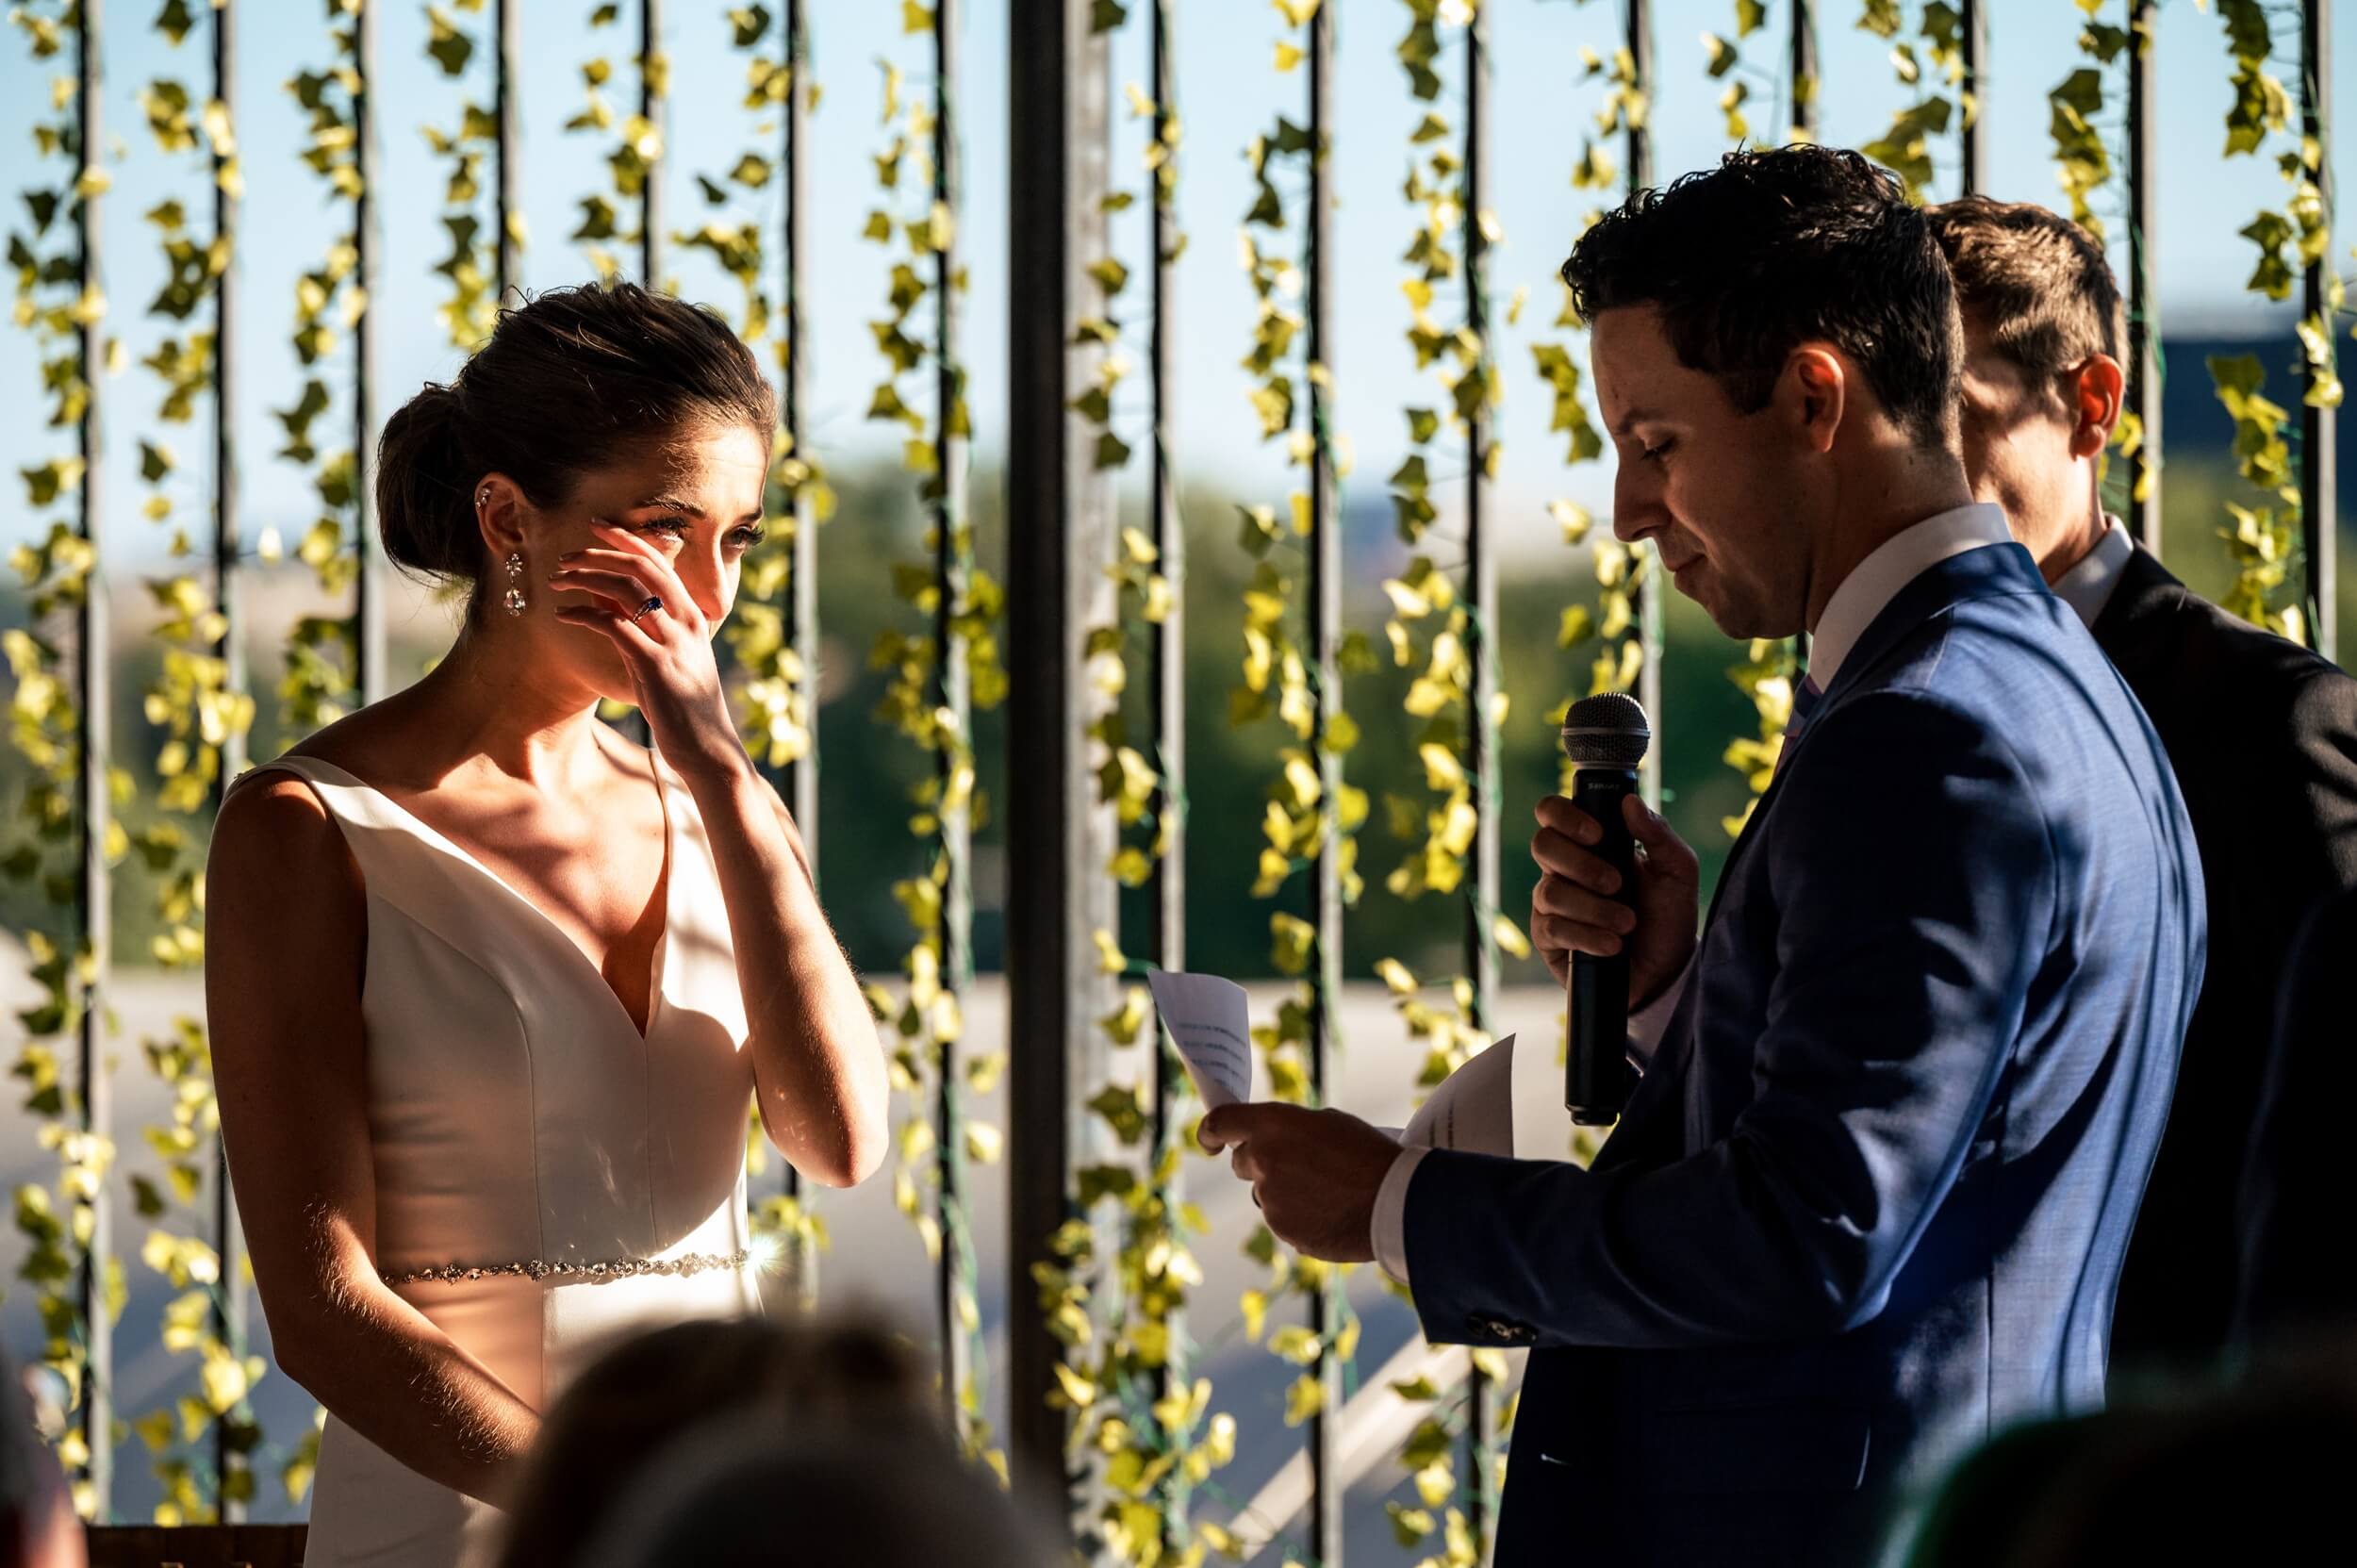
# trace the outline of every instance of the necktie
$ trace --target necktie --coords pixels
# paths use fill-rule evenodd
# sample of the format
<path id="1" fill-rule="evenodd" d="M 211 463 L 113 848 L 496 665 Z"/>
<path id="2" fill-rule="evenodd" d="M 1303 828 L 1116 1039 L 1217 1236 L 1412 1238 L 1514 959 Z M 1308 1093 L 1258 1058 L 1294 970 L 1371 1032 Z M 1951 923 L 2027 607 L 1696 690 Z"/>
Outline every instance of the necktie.
<path id="1" fill-rule="evenodd" d="M 1792 753 L 1810 715 L 1824 694 L 1812 674 L 1805 678 L 1794 691 L 1788 718 L 1784 734 L 1783 744 L 1774 766 L 1774 774 L 1779 775 L 1786 762 Z"/>

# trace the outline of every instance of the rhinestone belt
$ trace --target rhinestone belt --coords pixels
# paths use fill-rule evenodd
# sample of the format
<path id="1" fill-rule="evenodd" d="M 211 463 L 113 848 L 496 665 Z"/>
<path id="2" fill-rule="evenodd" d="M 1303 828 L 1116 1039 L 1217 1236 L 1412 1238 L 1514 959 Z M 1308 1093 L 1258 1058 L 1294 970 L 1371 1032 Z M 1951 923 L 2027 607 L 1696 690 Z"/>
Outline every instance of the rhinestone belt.
<path id="1" fill-rule="evenodd" d="M 503 1277 L 527 1278 L 534 1280 L 575 1279 L 601 1280 L 650 1276 L 691 1277 L 710 1270 L 739 1270 L 750 1260 L 750 1250 L 740 1249 L 731 1254 L 686 1254 L 668 1259 L 634 1259 L 591 1263 L 553 1263 L 536 1259 L 489 1265 L 453 1264 L 379 1275 L 387 1285 L 430 1281 L 451 1283 Z"/>

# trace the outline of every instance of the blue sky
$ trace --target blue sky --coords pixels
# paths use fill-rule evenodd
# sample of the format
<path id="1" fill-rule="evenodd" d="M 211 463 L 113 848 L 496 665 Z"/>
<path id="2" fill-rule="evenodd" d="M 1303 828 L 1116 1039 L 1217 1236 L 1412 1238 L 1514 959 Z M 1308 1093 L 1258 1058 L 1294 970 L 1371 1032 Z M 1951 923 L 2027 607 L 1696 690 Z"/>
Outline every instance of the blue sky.
<path id="1" fill-rule="evenodd" d="M 1240 367 L 1253 315 L 1235 237 L 1252 191 L 1242 148 L 1279 112 L 1301 116 L 1306 75 L 1276 71 L 1273 47 L 1287 29 L 1268 0 L 1190 0 L 1177 8 L 1178 98 L 1186 124 L 1179 210 L 1193 244 L 1179 266 L 1177 449 L 1186 469 L 1278 503 L 1287 487 L 1280 446 L 1261 444 Z M 1492 265 L 1499 302 L 1526 285 L 1532 306 L 1497 345 L 1507 388 L 1502 514 L 1509 537 L 1538 543 L 1552 536 L 1542 503 L 1563 493 L 1598 504 L 1609 491 L 1606 467 L 1563 470 L 1527 345 L 1554 334 L 1555 269 L 1594 196 L 1570 189 L 1567 173 L 1603 90 L 1580 81 L 1579 46 L 1616 44 L 1622 8 L 1606 0 L 1492 0 L 1493 204 L 1506 237 Z M 1329 0 L 1337 9 L 1337 414 L 1358 460 L 1347 488 L 1372 497 L 1405 448 L 1401 404 L 1434 401 L 1405 342 L 1400 256 L 1416 220 L 1401 193 L 1417 105 L 1392 53 L 1409 12 L 1393 0 Z M 811 126 L 812 444 L 835 462 L 898 448 L 897 430 L 863 420 L 880 363 L 866 323 L 882 315 L 886 262 L 858 233 L 873 202 L 881 58 L 897 60 L 922 90 L 927 40 L 899 32 L 900 8 L 882 0 L 811 0 L 813 46 L 825 98 Z M 302 116 L 282 83 L 327 58 L 323 13 L 312 0 L 245 1 L 239 89 L 247 174 L 243 434 L 250 534 L 271 523 L 292 535 L 310 515 L 303 475 L 268 458 L 277 440 L 268 407 L 291 396 L 291 287 L 336 228 L 317 181 L 293 159 Z M 2284 190 L 2269 162 L 2219 159 L 2229 91 L 2221 25 L 2211 9 L 2176 0 L 2162 7 L 2159 276 L 2167 330 L 2253 327 L 2270 318 L 2240 290 L 2252 253 L 2233 232 Z M 137 364 L 157 329 L 138 315 L 161 277 L 151 233 L 137 215 L 168 194 L 201 205 L 205 184 L 193 158 L 157 152 L 135 102 L 150 77 L 173 74 L 201 89 L 207 47 L 201 28 L 174 52 L 118 5 L 105 68 L 115 194 L 107 203 L 107 289 L 132 364 L 109 388 L 115 537 L 128 544 L 157 533 L 136 516 L 135 435 L 150 425 L 156 384 Z M 426 60 L 424 5 L 381 12 L 381 155 L 386 194 L 378 407 L 387 412 L 425 379 L 448 377 L 461 361 L 436 321 L 441 173 L 418 127 L 454 120 L 460 91 Z M 592 36 L 585 0 L 528 4 L 523 80 L 527 286 L 544 288 L 589 276 L 582 250 L 567 241 L 580 195 L 604 187 L 603 139 L 561 130 L 580 104 L 579 62 L 628 48 L 635 16 Z M 979 447 L 985 460 L 1003 431 L 1008 0 L 974 0 L 964 14 L 964 142 L 969 184 L 963 236 L 972 278 L 965 346 Z M 2057 0 L 1995 0 L 1988 76 L 1993 194 L 2055 200 L 2045 93 L 2072 68 L 2080 10 Z M 746 150 L 776 144 L 741 107 L 742 61 L 730 54 L 723 4 L 667 6 L 675 90 L 668 124 L 675 222 L 701 221 L 689 173 L 721 173 Z M 1701 34 L 1731 27 L 1732 0 L 1667 0 L 1656 7 L 1657 171 L 1663 177 L 1711 161 L 1725 143 Z M 1854 30 L 1854 4 L 1821 6 L 1824 140 L 1871 140 L 1909 95 L 1893 78 L 1887 43 Z M 0 140 L 9 190 L 32 183 L 25 133 L 48 76 L 12 36 L 0 50 Z M 1119 108 L 1120 84 L 1145 77 L 1144 28 L 1134 25 L 1115 42 L 1115 178 L 1136 190 L 1141 132 Z M 0 332 L 0 408 L 32 408 L 32 357 L 24 333 Z M 167 434 L 187 464 L 176 483 L 185 517 L 201 517 L 206 435 L 197 426 Z M 0 420 L 0 457 L 11 470 L 58 449 L 34 420 Z M 697 256 L 681 256 L 675 270 L 684 292 L 729 305 L 734 286 Z M 1755 68 L 1775 72 L 1788 12 L 1780 0 L 1745 51 Z M 2357 92 L 2357 41 L 2345 27 L 2334 66 L 2343 102 Z M 1144 223 L 1135 211 L 1113 228 L 1117 254 L 1143 261 Z M 1772 133 L 1775 86 L 1761 82 L 1753 102 L 1755 133 Z M 1453 96 L 1461 81 L 1453 34 L 1441 68 Z M 1953 146 L 1942 150 L 1939 190 L 1956 189 Z M 775 189 L 740 208 L 775 222 Z M 487 96 L 488 57 L 479 52 L 470 86 Z M 2337 160 L 2357 157 L 2357 134 L 2334 137 Z M 1138 438 L 1134 382 L 1120 428 Z"/>

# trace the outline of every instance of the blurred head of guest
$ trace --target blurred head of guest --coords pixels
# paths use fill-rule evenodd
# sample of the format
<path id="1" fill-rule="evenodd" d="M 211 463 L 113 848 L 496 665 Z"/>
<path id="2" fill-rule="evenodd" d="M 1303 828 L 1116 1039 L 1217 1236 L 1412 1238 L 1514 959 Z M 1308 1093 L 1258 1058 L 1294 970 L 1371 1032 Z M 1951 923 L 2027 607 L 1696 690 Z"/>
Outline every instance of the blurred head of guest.
<path id="1" fill-rule="evenodd" d="M 1960 407 L 1963 454 L 1976 499 L 2002 505 L 2015 534 L 2052 583 L 2085 556 L 2107 527 L 2099 495 L 2099 464 L 2122 411 L 2126 330 L 2122 297 L 2099 241 L 2076 223 L 2044 207 L 1974 196 L 1930 207 L 1926 214 L 1954 276 L 1965 342 Z"/>
<path id="2" fill-rule="evenodd" d="M 2277 1374 L 2170 1409 L 2123 1407 L 2106 1413 L 2099 1436 L 2065 1469 L 2023 1530 L 2023 1543 L 2007 1568 L 2070 1568 L 2097 1562 L 2295 1562 L 2336 1558 L 2348 1550 L 2352 1516 L 2349 1478 L 2357 1473 L 2357 1379 L 2345 1358 L 2299 1375 Z"/>
<path id="3" fill-rule="evenodd" d="M 2346 1346 L 2269 1365 L 2233 1388 L 2181 1387 L 2172 1398 L 2157 1394 L 2087 1416 L 2033 1424 L 2001 1435 L 1955 1468 L 1902 1533 L 1885 1562 L 1908 1568 L 2071 1568 L 2111 1562 L 2283 1562 L 2320 1560 L 2318 1543 L 2347 1540 L 2352 1516 L 2346 1486 L 2357 1468 L 2357 1356 Z"/>
<path id="4" fill-rule="evenodd" d="M 1652 540 L 1677 586 L 1733 637 L 1783 636 L 1812 627 L 1834 589 L 1857 563 L 1900 529 L 1970 501 L 1957 454 L 1956 391 L 1961 349 L 1953 284 L 1926 220 L 1890 175 L 1850 150 L 1797 146 L 1728 155 L 1718 166 L 1637 194 L 1586 231 L 1562 271 L 1579 314 L 1591 322 L 1595 393 L 1618 458 L 1613 529 L 1623 541 Z"/>
<path id="5" fill-rule="evenodd" d="M 495 650 L 536 686 L 575 700 L 639 700 L 622 652 L 578 612 L 630 614 L 645 590 L 634 583 L 568 582 L 552 591 L 549 575 L 567 553 L 616 545 L 610 530 L 632 534 L 663 554 L 714 631 L 731 613 L 746 552 L 759 542 L 775 420 L 775 398 L 751 352 L 714 312 L 621 282 L 547 290 L 500 316 L 495 331 L 448 385 L 429 384 L 393 414 L 384 428 L 375 485 L 387 556 L 411 572 L 470 590 L 466 637 L 480 651 Z M 557 613 L 524 613 L 546 599 Z"/>
<path id="6" fill-rule="evenodd" d="M 84 1539 L 61 1469 L 35 1424 L 30 1399 L 15 1364 L 0 1356 L 0 1568 L 84 1568 L 87 1560 Z"/>
<path id="7" fill-rule="evenodd" d="M 785 1325 L 750 1318 L 685 1321 L 621 1342 L 586 1367 L 552 1407 L 515 1494 L 502 1562 L 505 1568 L 564 1568 L 578 1561 L 602 1527 L 607 1507 L 629 1489 L 655 1454 L 701 1422 L 742 1416 L 746 1430 L 780 1437 L 807 1432 L 819 1442 L 849 1426 L 933 1433 L 939 1416 L 930 1380 L 904 1344 L 873 1328 L 840 1321 Z"/>
<path id="8" fill-rule="evenodd" d="M 941 1432 L 849 1427 L 830 1434 L 781 1438 L 760 1425 L 740 1423 L 698 1433 L 672 1449 L 616 1512 L 612 1531 L 584 1561 L 591 1568 L 1059 1568 L 1070 1552 L 1013 1500 L 989 1471 L 960 1459 Z"/>

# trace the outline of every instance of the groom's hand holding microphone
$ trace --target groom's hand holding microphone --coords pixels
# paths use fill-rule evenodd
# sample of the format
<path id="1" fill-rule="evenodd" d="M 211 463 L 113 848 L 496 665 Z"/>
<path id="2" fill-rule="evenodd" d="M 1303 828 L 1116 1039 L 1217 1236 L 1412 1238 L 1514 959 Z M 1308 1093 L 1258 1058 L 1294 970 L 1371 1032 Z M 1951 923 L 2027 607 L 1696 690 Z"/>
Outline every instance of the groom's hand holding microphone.
<path id="1" fill-rule="evenodd" d="M 1695 853 L 1639 796 L 1628 796 L 1623 802 L 1624 825 L 1638 846 L 1633 881 L 1624 884 L 1617 869 L 1594 851 L 1603 834 L 1600 822 L 1560 795 L 1541 799 L 1535 811 L 1540 826 L 1530 848 L 1542 874 L 1532 897 L 1532 941 L 1558 983 L 1568 984 L 1573 953 L 1605 957 L 1626 951 L 1629 961 L 1629 1002 L 1632 1012 L 1658 997 L 1682 970 L 1696 948 L 1700 870 Z M 1618 901 L 1624 886 L 1631 887 L 1631 905 Z"/>
<path id="2" fill-rule="evenodd" d="M 1533 895 L 1530 934 L 1552 973 L 1568 990 L 1569 1048 L 1563 1100 L 1575 1125 L 1608 1126 L 1623 1110 L 1633 1079 L 1626 1060 L 1628 1015 L 1663 994 L 1683 969 L 1695 949 L 1699 888 L 1697 857 L 1638 793 L 1638 768 L 1651 737 L 1642 707 L 1616 692 L 1576 701 L 1566 716 L 1562 741 L 1574 768 L 1572 798 L 1551 796 L 1539 802 L 1532 853 L 1542 874 Z"/>

